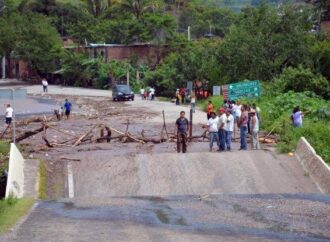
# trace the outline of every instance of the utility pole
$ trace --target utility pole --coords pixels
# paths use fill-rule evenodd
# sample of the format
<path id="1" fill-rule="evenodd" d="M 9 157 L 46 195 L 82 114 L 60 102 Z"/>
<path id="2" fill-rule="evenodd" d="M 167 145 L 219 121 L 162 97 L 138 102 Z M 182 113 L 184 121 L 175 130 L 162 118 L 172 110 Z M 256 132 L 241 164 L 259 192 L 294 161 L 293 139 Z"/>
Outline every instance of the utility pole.
<path id="1" fill-rule="evenodd" d="M 129 86 L 130 77 L 129 70 L 127 73 L 127 85 Z"/>
<path id="2" fill-rule="evenodd" d="M 6 59 L 4 55 L 2 58 L 2 78 L 5 79 L 6 77 Z"/>
<path id="3" fill-rule="evenodd" d="M 190 123 L 189 136 L 191 140 L 192 135 L 193 121 L 193 111 L 194 110 L 190 109 Z"/>
<path id="4" fill-rule="evenodd" d="M 190 32 L 191 28 L 192 27 L 188 26 L 188 31 L 187 29 L 188 35 L 188 41 L 192 40 L 191 39 L 191 33 Z"/>
<path id="5" fill-rule="evenodd" d="M 13 122 L 12 120 L 13 126 L 13 142 L 15 145 L 16 141 L 16 115 L 15 116 L 16 109 L 15 111 L 16 105 L 15 90 L 16 89 L 11 89 L 12 93 L 13 107 L 14 112 L 13 113 Z"/>

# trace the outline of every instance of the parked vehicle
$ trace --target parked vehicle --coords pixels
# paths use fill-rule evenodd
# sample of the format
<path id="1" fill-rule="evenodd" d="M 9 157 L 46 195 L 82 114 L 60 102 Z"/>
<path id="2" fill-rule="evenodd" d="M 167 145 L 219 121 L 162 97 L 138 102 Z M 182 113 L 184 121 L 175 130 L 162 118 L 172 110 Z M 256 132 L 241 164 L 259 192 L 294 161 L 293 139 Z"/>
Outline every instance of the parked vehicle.
<path id="1" fill-rule="evenodd" d="M 114 85 L 112 91 L 112 95 L 113 101 L 122 101 L 129 100 L 134 101 L 134 97 L 135 97 L 134 93 L 131 88 L 127 85 Z"/>

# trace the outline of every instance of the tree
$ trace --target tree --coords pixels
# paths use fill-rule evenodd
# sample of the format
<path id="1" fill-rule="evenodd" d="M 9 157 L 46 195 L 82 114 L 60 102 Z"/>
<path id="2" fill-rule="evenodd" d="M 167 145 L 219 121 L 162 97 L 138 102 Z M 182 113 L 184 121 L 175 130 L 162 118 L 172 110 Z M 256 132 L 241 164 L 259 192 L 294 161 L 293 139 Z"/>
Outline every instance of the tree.
<path id="1" fill-rule="evenodd" d="M 139 20 L 145 12 L 150 12 L 150 11 L 154 12 L 158 10 L 162 5 L 162 4 L 161 0 L 124 0 L 121 2 L 121 6 L 123 10 L 126 10 L 133 14 L 135 17 L 135 18 Z"/>
<path id="2" fill-rule="evenodd" d="M 54 71 L 57 67 L 57 60 L 61 51 L 61 42 L 58 34 L 55 28 L 51 26 L 46 17 L 38 14 L 31 13 L 22 15 L 14 11 L 15 12 L 8 12 L 2 16 L 0 16 L 0 32 L 2 33 L 0 36 L 0 51 L 6 56 L 8 60 L 12 57 L 19 58 L 28 62 L 31 68 L 32 68 L 38 72 L 43 72 Z"/>
<path id="3" fill-rule="evenodd" d="M 262 4 L 258 9 L 248 8 L 244 9 L 240 17 L 239 23 L 231 27 L 229 32 L 226 36 L 224 42 L 221 46 L 219 55 L 219 61 L 222 65 L 224 74 L 223 78 L 227 81 L 238 81 L 248 79 L 270 80 L 288 66 L 297 66 L 300 64 L 307 64 L 310 60 L 309 47 L 315 37 L 308 33 L 311 28 L 311 24 L 309 20 L 307 11 L 302 12 L 292 7 L 288 7 L 278 10 Z"/>

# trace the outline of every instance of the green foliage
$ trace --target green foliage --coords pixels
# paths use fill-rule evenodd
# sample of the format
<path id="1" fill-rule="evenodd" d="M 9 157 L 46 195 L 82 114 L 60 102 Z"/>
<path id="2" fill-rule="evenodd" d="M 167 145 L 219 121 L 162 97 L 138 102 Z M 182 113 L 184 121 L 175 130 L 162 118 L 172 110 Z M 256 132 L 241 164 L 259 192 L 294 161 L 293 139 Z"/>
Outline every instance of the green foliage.
<path id="1" fill-rule="evenodd" d="M 17 199 L 13 197 L 9 197 L 9 198 L 1 200 L 0 201 L 0 234 L 2 234 L 15 225 L 19 218 L 20 218 L 26 214 L 28 210 L 33 206 L 34 200 L 32 199 L 25 198 L 21 199 Z"/>
<path id="2" fill-rule="evenodd" d="M 321 41 L 319 41 L 315 42 L 313 46 L 311 48 L 311 53 L 313 57 L 313 70 L 319 73 L 320 73 L 329 80 L 330 80 L 330 38 L 328 38 Z"/>
<path id="3" fill-rule="evenodd" d="M 60 54 L 61 50 L 61 42 L 58 34 L 55 28 L 51 26 L 51 25 L 47 18 L 39 14 L 29 13 L 21 14 L 16 11 L 5 11 L 5 13 L 0 16 L 0 52 L 7 57 L 15 57 L 27 61 L 34 70 L 42 72 L 53 71 L 57 68 L 56 61 Z"/>
<path id="4" fill-rule="evenodd" d="M 220 41 L 204 40 L 193 42 L 189 42 L 177 47 L 176 51 L 168 55 L 165 59 L 162 64 L 158 66 L 156 70 L 149 72 L 146 76 L 146 83 L 151 86 L 155 86 L 160 95 L 172 97 L 175 93 L 175 89 L 180 87 L 185 86 L 187 81 L 204 80 L 209 82 L 209 86 L 220 83 L 218 78 L 220 74 L 219 71 L 219 67 L 214 54 L 220 43 Z"/>
<path id="5" fill-rule="evenodd" d="M 213 6 L 192 5 L 186 9 L 182 11 L 179 17 L 179 27 L 182 31 L 186 31 L 189 25 L 191 28 L 191 33 L 192 37 L 197 38 L 203 37 L 207 33 L 209 33 L 211 27 L 211 32 L 218 37 L 222 37 L 226 35 L 229 31 L 229 27 L 237 20 L 237 15 L 231 11 L 227 9 L 216 8 Z"/>
<path id="6" fill-rule="evenodd" d="M 39 184 L 38 191 L 38 198 L 41 199 L 47 199 L 48 197 L 47 191 L 48 181 L 48 176 L 46 166 L 46 164 L 44 160 L 40 160 L 39 167 L 39 177 L 38 186 Z"/>
<path id="7" fill-rule="evenodd" d="M 296 93 L 291 91 L 287 93 L 279 94 L 276 96 L 263 96 L 258 102 L 259 107 L 261 108 L 262 122 L 262 128 L 269 131 L 275 128 L 273 132 L 280 136 L 280 142 L 278 145 L 279 150 L 283 152 L 288 152 L 294 150 L 300 137 L 304 136 L 309 141 L 316 151 L 326 162 L 330 163 L 330 150 L 329 146 L 330 138 L 330 102 L 324 100 L 310 92 Z M 299 106 L 301 110 L 307 113 L 304 118 L 303 128 L 293 128 L 291 124 L 290 116 L 294 107 Z"/>
<path id="8" fill-rule="evenodd" d="M 312 73 L 310 69 L 304 69 L 301 65 L 297 68 L 292 68 L 290 67 L 284 70 L 284 71 L 279 77 L 275 79 L 275 84 L 277 88 L 280 92 L 286 92 L 290 90 L 298 92 L 308 91 L 316 93 L 321 96 L 325 98 L 330 98 L 330 85 L 328 81 L 324 77 L 319 74 Z"/>
<path id="9" fill-rule="evenodd" d="M 249 79 L 270 80 L 288 66 L 296 66 L 308 62 L 309 58 L 309 54 L 308 49 L 313 37 L 306 32 L 311 28 L 311 23 L 308 19 L 308 8 L 302 12 L 291 7 L 286 7 L 282 9 L 275 9 L 265 5 L 261 5 L 258 9 L 250 8 L 245 8 L 240 16 L 240 20 L 238 24 L 232 25 L 229 32 L 226 36 L 218 55 L 222 70 L 224 74 L 222 78 L 227 82 L 232 82 L 240 80 Z"/>
<path id="10" fill-rule="evenodd" d="M 0 177 L 5 173 L 3 172 L 8 171 L 8 161 L 10 149 L 10 144 L 6 142 L 0 142 Z"/>

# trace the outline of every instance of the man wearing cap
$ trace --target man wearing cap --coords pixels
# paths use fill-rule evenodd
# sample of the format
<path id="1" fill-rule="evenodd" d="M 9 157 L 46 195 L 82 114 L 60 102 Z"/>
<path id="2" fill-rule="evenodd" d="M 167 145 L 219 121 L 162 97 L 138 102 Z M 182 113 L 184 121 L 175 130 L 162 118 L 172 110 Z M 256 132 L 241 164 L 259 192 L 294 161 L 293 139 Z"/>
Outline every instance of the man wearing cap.
<path id="1" fill-rule="evenodd" d="M 219 118 L 218 127 L 219 145 L 219 151 L 224 151 L 226 149 L 225 136 L 225 129 L 224 129 L 226 122 L 227 118 L 225 113 L 226 111 L 226 109 L 224 108 L 220 108 L 219 111 L 220 115 Z"/>
<path id="2" fill-rule="evenodd" d="M 207 126 L 209 131 L 209 142 L 210 152 L 212 152 L 213 144 L 215 140 L 217 143 L 218 148 L 219 146 L 218 128 L 219 119 L 216 114 L 215 112 L 211 112 L 210 115 L 211 117 L 209 118 Z"/>
<path id="3" fill-rule="evenodd" d="M 252 145 L 252 149 L 260 149 L 259 138 L 259 134 L 258 136 L 259 130 L 259 120 L 257 115 L 256 114 L 256 110 L 252 109 L 254 110 L 251 110 L 251 125 L 250 123 L 251 131 Z"/>

